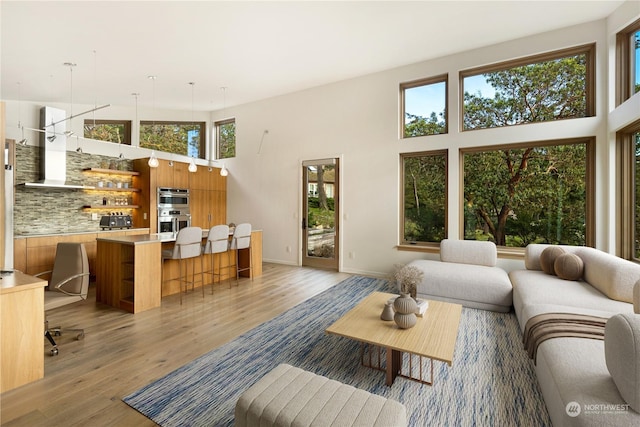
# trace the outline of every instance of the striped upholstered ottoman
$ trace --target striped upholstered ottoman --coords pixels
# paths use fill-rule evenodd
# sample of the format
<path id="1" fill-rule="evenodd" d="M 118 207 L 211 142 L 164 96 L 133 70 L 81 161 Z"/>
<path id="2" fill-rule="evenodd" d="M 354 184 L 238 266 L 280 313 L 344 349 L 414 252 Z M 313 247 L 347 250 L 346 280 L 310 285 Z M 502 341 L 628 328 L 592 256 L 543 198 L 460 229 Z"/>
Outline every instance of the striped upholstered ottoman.
<path id="1" fill-rule="evenodd" d="M 267 374 L 243 393 L 237 402 L 235 408 L 235 425 L 239 427 L 270 426 L 377 426 L 383 427 L 407 425 L 406 410 L 403 404 L 289 365 L 281 364 Z"/>

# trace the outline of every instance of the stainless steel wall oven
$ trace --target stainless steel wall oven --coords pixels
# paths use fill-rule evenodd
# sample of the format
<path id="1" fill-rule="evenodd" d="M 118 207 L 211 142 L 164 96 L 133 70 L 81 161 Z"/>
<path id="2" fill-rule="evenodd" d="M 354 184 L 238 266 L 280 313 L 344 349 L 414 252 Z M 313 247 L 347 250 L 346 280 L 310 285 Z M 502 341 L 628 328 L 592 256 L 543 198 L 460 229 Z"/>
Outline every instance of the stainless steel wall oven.
<path id="1" fill-rule="evenodd" d="M 164 233 L 169 232 L 176 233 L 183 228 L 191 226 L 191 221 L 189 197 L 189 190 L 173 188 L 159 187 L 157 191 L 158 209 L 158 233 Z"/>

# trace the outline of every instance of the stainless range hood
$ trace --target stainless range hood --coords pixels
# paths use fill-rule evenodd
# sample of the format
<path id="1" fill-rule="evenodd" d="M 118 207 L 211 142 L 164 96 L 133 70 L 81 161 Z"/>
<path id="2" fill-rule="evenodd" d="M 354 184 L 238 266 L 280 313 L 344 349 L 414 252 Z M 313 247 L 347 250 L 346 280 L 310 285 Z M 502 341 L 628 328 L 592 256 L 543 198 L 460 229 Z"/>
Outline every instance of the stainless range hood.
<path id="1" fill-rule="evenodd" d="M 67 183 L 66 178 L 66 142 L 67 138 L 66 131 L 66 112 L 63 110 L 45 106 L 40 109 L 40 128 L 44 130 L 40 135 L 40 171 L 42 180 L 35 182 L 23 183 L 27 187 L 52 188 L 77 189 L 90 189 L 95 187 L 78 184 Z M 53 127 L 51 123 L 56 123 Z"/>

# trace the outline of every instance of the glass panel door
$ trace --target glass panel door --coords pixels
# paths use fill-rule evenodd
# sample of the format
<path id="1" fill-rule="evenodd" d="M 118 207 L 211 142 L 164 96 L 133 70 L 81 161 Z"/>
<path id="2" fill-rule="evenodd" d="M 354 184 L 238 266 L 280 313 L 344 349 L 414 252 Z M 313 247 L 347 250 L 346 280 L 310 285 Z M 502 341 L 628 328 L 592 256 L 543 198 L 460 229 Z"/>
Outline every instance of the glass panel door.
<path id="1" fill-rule="evenodd" d="M 338 232 L 339 228 L 338 201 L 339 176 L 338 159 L 324 159 L 303 162 L 303 219 L 302 223 L 303 235 L 303 244 L 302 265 L 338 270 L 338 261 L 339 257 L 338 246 Z"/>

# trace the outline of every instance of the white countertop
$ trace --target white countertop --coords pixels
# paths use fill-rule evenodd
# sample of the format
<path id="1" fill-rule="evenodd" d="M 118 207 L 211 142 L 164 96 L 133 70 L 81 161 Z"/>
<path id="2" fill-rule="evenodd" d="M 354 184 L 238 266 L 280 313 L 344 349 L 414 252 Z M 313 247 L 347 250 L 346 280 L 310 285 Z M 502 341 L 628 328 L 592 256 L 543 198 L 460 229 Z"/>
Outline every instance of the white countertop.
<path id="1" fill-rule="evenodd" d="M 140 244 L 159 243 L 171 243 L 176 241 L 176 235 L 170 232 L 168 233 L 142 234 L 140 235 L 116 236 L 110 237 L 107 235 L 97 237 L 96 241 L 102 241 L 113 242 L 132 245 Z M 209 230 L 202 230 L 202 239 L 207 239 Z M 252 230 L 252 232 L 259 232 L 262 230 Z"/>

